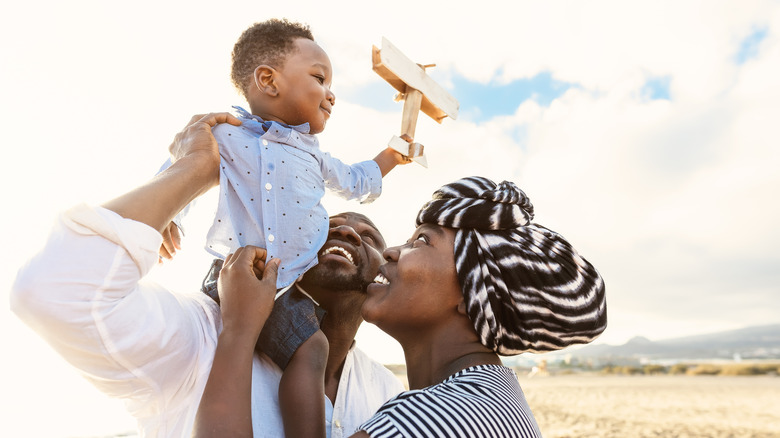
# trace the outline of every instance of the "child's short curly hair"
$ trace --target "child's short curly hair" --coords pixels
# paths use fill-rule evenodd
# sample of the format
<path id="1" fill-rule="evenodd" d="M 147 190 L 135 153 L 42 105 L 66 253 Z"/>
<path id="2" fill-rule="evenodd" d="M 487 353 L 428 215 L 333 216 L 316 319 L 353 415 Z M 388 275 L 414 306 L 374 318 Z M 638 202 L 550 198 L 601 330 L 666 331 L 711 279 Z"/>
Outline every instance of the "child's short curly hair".
<path id="1" fill-rule="evenodd" d="M 244 31 L 234 46 L 232 54 L 231 79 L 234 85 L 245 97 L 247 88 L 251 84 L 254 71 L 259 65 L 266 64 L 278 68 L 282 66 L 286 57 L 294 48 L 294 41 L 299 38 L 304 38 L 314 41 L 313 36 L 308 25 L 295 22 L 291 22 L 286 19 L 271 19 L 262 22 L 256 23 Z"/>

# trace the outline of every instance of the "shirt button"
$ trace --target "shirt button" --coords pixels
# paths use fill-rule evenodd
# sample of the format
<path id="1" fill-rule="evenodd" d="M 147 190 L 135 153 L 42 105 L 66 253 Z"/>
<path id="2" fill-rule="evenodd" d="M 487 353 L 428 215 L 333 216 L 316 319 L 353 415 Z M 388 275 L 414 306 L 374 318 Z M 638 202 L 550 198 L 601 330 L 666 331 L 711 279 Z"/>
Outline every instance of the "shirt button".
<path id="1" fill-rule="evenodd" d="M 271 234 L 268 236 L 268 240 L 271 242 L 273 242 L 275 238 L 273 234 Z"/>
<path id="2" fill-rule="evenodd" d="M 339 420 L 337 419 L 332 423 L 337 427 L 341 427 L 341 424 Z"/>
<path id="3" fill-rule="evenodd" d="M 265 189 L 268 191 L 270 191 L 272 189 L 272 185 L 270 183 L 266 183 L 265 185 Z"/>
<path id="4" fill-rule="evenodd" d="M 263 139 L 262 142 L 263 145 L 266 146 L 269 144 L 267 140 L 265 139 Z"/>

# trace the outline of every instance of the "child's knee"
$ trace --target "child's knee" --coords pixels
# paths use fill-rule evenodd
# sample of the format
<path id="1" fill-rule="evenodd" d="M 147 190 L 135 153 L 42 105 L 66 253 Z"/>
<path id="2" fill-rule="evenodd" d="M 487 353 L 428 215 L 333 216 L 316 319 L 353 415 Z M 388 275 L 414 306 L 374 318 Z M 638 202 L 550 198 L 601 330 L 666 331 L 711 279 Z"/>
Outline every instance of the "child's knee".
<path id="1" fill-rule="evenodd" d="M 305 367 L 315 370 L 321 370 L 323 373 L 326 364 L 329 352 L 329 344 L 327 338 L 321 330 L 319 330 L 301 344 L 292 357 L 289 365 Z"/>

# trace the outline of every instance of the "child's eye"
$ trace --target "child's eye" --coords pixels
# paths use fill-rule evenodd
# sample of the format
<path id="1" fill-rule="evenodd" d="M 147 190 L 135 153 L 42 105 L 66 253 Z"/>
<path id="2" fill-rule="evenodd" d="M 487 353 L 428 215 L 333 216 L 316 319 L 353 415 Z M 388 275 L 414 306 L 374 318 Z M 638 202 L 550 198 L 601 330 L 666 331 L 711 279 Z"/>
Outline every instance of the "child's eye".
<path id="1" fill-rule="evenodd" d="M 320 84 L 324 84 L 325 79 L 324 76 L 316 75 L 314 75 L 314 76 Z"/>

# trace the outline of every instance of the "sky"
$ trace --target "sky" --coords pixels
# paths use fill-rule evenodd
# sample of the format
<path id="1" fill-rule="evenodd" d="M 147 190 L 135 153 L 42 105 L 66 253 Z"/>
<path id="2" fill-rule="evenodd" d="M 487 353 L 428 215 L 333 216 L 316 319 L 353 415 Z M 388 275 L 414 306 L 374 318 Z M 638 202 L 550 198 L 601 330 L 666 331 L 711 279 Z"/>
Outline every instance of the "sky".
<path id="1" fill-rule="evenodd" d="M 0 19 L 0 118 L 4 123 L 1 238 L 5 248 L 0 257 L 0 339 L 4 359 L 0 369 L 0 423 L 16 437 L 98 436 L 134 428 L 120 402 L 99 394 L 8 310 L 8 293 L 18 268 L 42 246 L 57 213 L 80 202 L 99 204 L 147 180 L 166 158 L 168 144 L 193 114 L 225 110 L 244 103 L 229 82 L 230 50 L 242 31 L 256 21 L 278 16 L 307 23 L 333 63 L 337 105 L 320 141 L 323 149 L 349 163 L 373 158 L 400 129 L 401 103 L 393 102 L 394 90 L 371 69 L 370 48 L 386 37 L 414 62 L 437 65 L 427 72 L 460 101 L 459 118 L 438 124 L 421 114 L 415 139 L 425 145 L 429 169 L 414 164 L 400 167 L 385 178 L 383 195 L 373 204 L 363 205 L 327 197 L 324 203 L 331 213 L 353 209 L 371 216 L 391 244 L 401 244 L 413 233 L 415 212 L 439 186 L 472 174 L 517 183 L 535 204 L 536 222 L 563 234 L 605 277 L 610 325 L 596 343 L 621 344 L 636 335 L 658 340 L 780 321 L 780 209 L 780 136 L 775 128 L 780 117 L 780 1 L 594 1 L 529 2 L 495 1 L 475 9 L 473 2 L 424 2 L 403 0 L 390 3 L 289 1 L 279 5 L 256 2 L 57 2 L 16 2 Z M 188 294 L 196 291 L 210 260 L 201 247 L 208 219 L 208 207 L 201 209 L 177 259 L 153 271 L 152 278 Z M 400 347 L 374 327 L 364 323 L 357 345 L 384 363 L 402 363 Z"/>

